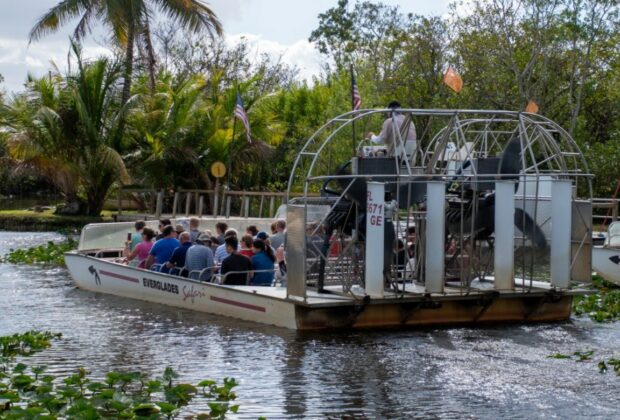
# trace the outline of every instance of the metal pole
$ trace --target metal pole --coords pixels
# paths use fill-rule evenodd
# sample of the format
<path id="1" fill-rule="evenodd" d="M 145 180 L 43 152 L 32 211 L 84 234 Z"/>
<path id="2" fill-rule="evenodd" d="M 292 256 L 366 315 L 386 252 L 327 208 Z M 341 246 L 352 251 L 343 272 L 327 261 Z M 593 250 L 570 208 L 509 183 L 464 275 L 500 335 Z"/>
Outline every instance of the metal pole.
<path id="1" fill-rule="evenodd" d="M 426 248 L 425 257 L 425 267 L 426 271 L 425 280 L 425 285 L 426 293 L 443 293 L 444 289 L 445 231 L 445 183 L 437 181 L 429 181 L 427 184 L 427 205 L 425 241 Z"/>
<path id="2" fill-rule="evenodd" d="M 551 286 L 566 290 L 570 284 L 571 246 L 572 190 L 570 180 L 552 180 L 552 187 L 551 214 Z"/>
<path id="3" fill-rule="evenodd" d="M 234 120 L 233 125 L 233 129 L 231 142 L 229 143 L 228 152 L 227 173 L 227 180 L 226 184 L 227 190 L 230 190 L 231 167 L 232 163 L 232 148 L 235 137 L 236 132 L 237 118 L 233 117 Z"/>
<path id="4" fill-rule="evenodd" d="M 514 190 L 515 182 L 511 180 L 496 181 L 495 204 L 495 215 L 494 270 L 495 280 L 494 282 L 496 290 L 514 290 L 514 219 L 515 209 Z"/>

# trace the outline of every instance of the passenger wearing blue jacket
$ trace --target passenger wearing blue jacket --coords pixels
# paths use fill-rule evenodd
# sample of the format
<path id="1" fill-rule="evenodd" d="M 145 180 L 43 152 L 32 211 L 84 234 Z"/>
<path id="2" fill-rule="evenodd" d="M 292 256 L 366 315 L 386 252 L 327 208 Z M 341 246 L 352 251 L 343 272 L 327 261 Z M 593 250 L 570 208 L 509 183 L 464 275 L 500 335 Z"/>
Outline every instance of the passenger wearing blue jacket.
<path id="1" fill-rule="evenodd" d="M 257 239 L 253 243 L 253 249 L 254 255 L 252 258 L 252 269 L 261 271 L 254 273 L 250 283 L 251 285 L 260 286 L 271 286 L 274 281 L 274 270 L 275 256 L 271 247 L 267 245 L 264 241 Z M 271 270 L 269 271 L 263 271 L 264 270 Z"/>
<path id="2" fill-rule="evenodd" d="M 162 231 L 162 239 L 157 240 L 150 250 L 150 253 L 145 265 L 145 268 L 150 269 L 153 263 L 162 265 L 160 271 L 164 273 L 168 273 L 168 269 L 164 264 L 169 261 L 175 249 L 180 246 L 180 242 L 175 238 L 176 233 L 171 225 L 168 225 Z"/>

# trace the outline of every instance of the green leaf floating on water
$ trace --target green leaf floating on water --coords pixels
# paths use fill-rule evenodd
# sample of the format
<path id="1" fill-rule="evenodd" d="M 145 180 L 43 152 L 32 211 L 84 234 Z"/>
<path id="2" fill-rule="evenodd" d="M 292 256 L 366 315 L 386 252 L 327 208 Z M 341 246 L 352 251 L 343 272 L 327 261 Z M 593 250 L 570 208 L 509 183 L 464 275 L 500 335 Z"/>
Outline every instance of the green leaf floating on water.
<path id="1" fill-rule="evenodd" d="M 588 351 L 582 352 L 581 351 L 577 351 L 573 353 L 574 355 L 578 357 L 578 361 L 583 361 L 590 360 L 592 355 L 594 354 L 594 351 L 592 350 Z"/>
<path id="2" fill-rule="evenodd" d="M 161 408 L 155 404 L 153 403 L 146 403 L 144 404 L 140 404 L 136 407 L 133 408 L 133 412 L 138 416 L 144 417 L 151 416 L 158 414 L 161 410 Z"/>
<path id="3" fill-rule="evenodd" d="M 560 353 L 558 353 L 551 355 L 547 356 L 548 358 L 561 359 L 570 359 L 571 357 L 572 356 Z"/>
<path id="4" fill-rule="evenodd" d="M 620 287 L 593 276 L 593 286 L 599 290 L 598 293 L 586 296 L 575 296 L 573 303 L 573 308 L 575 315 L 586 315 L 596 322 L 607 322 L 620 320 Z"/>
<path id="5" fill-rule="evenodd" d="M 49 347 L 52 340 L 61 336 L 48 332 L 29 331 L 23 334 L 0 337 L 0 419 L 33 419 L 42 420 L 62 418 L 73 418 L 86 420 L 107 418 L 150 419 L 172 418 L 177 415 L 181 408 L 191 403 L 195 398 L 202 399 L 211 409 L 209 413 L 200 414 L 199 418 L 224 419 L 228 413 L 238 413 L 239 405 L 230 405 L 229 401 L 234 400 L 237 396 L 232 390 L 238 383 L 232 378 L 224 378 L 223 383 L 211 380 L 201 381 L 198 386 L 178 382 L 179 374 L 170 367 L 165 368 L 161 380 L 151 380 L 144 373 L 132 371 L 116 371 L 107 373 L 102 382 L 91 382 L 88 369 L 81 367 L 75 369 L 74 373 L 65 377 L 58 377 L 50 374 L 40 377 L 47 370 L 45 366 L 29 366 L 25 363 L 17 363 L 15 358 L 30 356 Z M 155 401 L 163 395 L 167 401 Z M 199 394 L 199 387 L 207 392 Z"/>

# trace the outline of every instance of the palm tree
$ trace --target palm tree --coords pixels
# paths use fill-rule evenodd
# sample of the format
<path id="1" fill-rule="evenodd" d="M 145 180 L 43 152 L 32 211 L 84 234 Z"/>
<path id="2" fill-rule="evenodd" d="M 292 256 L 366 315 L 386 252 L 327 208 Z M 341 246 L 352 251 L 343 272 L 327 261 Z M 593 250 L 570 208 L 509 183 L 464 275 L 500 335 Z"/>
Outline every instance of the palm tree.
<path id="1" fill-rule="evenodd" d="M 173 22 L 185 29 L 195 32 L 206 30 L 212 37 L 214 33 L 221 35 L 222 31 L 221 24 L 213 11 L 201 0 L 62 0 L 39 19 L 30 32 L 30 42 L 36 41 L 46 34 L 57 31 L 64 23 L 78 17 L 79 21 L 74 31 L 74 39 L 79 42 L 91 29 L 93 23 L 98 20 L 110 29 L 114 41 L 125 50 L 124 69 L 124 80 L 121 103 L 125 104 L 129 99 L 131 90 L 131 79 L 133 70 L 134 50 L 135 43 L 140 43 L 144 48 L 150 73 L 151 89 L 155 89 L 155 55 L 151 38 L 150 21 L 156 10 L 171 18 Z"/>
<path id="2" fill-rule="evenodd" d="M 131 101 L 124 106 L 119 105 L 119 83 L 121 72 L 120 65 L 107 58 L 101 58 L 89 63 L 83 62 L 78 46 L 72 45 L 77 58 L 77 71 L 64 77 L 44 78 L 32 81 L 28 92 L 13 103 L 8 148 L 12 156 L 20 162 L 38 170 L 56 184 L 65 194 L 65 199 L 75 202 L 78 194 L 83 197 L 86 206 L 75 210 L 95 216 L 100 214 L 108 191 L 114 183 L 128 180 L 128 175 L 123 161 L 114 144 L 123 114 L 130 108 Z"/>
<path id="3" fill-rule="evenodd" d="M 75 162 L 78 157 L 72 142 L 73 133 L 65 130 L 63 122 L 73 118 L 72 113 L 65 107 L 67 92 L 61 88 L 61 78 L 48 76 L 38 79 L 29 78 L 27 93 L 16 96 L 6 107 L 4 127 L 7 137 L 6 146 L 9 156 L 13 158 L 17 164 L 16 169 L 33 171 L 49 180 L 56 186 L 63 196 L 65 203 L 65 209 L 79 212 L 81 205 L 78 196 L 78 186 L 79 182 L 78 169 Z"/>
<path id="4" fill-rule="evenodd" d="M 199 75 L 178 79 L 167 73 L 159 74 L 156 93 L 152 95 L 147 94 L 142 78 L 138 78 L 135 99 L 140 102 L 141 106 L 134 108 L 128 119 L 130 129 L 129 136 L 135 140 L 135 152 L 125 157 L 132 167 L 138 169 L 139 180 L 160 189 L 165 188 L 194 188 L 209 184 L 208 177 L 201 161 L 204 126 L 209 120 L 206 107 L 201 97 L 204 93 L 205 79 Z"/>

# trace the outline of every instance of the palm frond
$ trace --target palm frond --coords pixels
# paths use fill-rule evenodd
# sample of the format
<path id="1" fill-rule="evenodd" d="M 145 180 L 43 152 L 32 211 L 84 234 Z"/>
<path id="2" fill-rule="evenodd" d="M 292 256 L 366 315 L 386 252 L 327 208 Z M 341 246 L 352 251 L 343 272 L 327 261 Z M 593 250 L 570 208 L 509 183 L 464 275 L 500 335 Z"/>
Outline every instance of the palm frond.
<path id="1" fill-rule="evenodd" d="M 158 7 L 161 13 L 167 15 L 170 19 L 179 23 L 185 28 L 193 32 L 199 32 L 205 29 L 211 36 L 222 35 L 223 31 L 221 23 L 211 8 L 199 0 L 152 0 Z"/>
<path id="2" fill-rule="evenodd" d="M 100 0 L 64 0 L 50 9 L 47 13 L 40 17 L 31 30 L 29 36 L 29 43 L 37 41 L 43 36 L 56 31 L 64 24 L 83 14 L 97 5 Z"/>

